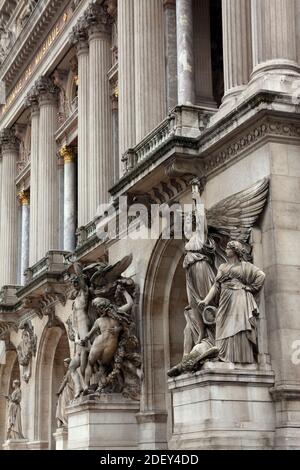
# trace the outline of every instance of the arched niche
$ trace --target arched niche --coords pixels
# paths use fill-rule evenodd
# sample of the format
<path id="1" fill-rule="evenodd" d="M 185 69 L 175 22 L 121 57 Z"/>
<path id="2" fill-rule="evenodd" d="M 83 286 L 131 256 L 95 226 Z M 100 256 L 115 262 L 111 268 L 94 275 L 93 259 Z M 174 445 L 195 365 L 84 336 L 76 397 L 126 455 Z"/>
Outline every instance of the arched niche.
<path id="1" fill-rule="evenodd" d="M 0 366 L 0 391 L 1 395 L 9 395 L 13 390 L 12 386 L 13 380 L 20 380 L 20 368 L 18 359 L 17 354 L 15 349 L 11 349 L 6 352 L 6 357 L 5 364 Z M 6 439 L 6 427 L 7 419 L 7 401 L 2 397 L 0 397 L 0 446 Z"/>
<path id="2" fill-rule="evenodd" d="M 53 434 L 56 430 L 56 421 L 55 417 L 56 411 L 57 398 L 56 394 L 58 390 L 65 373 L 63 361 L 70 356 L 70 350 L 66 331 L 63 325 L 59 327 L 45 328 L 41 340 L 37 357 L 37 365 L 35 391 L 35 401 L 36 405 L 35 412 L 35 440 L 43 443 L 43 448 L 47 442 L 49 449 L 55 449 L 55 444 Z"/>
<path id="3" fill-rule="evenodd" d="M 164 431 L 166 443 L 172 427 L 172 415 L 170 397 L 167 386 L 167 370 L 182 358 L 183 348 L 183 331 L 185 326 L 184 309 L 187 305 L 185 274 L 183 267 L 183 240 L 164 240 L 160 239 L 157 243 L 152 255 L 147 272 L 145 283 L 142 309 L 144 377 L 141 410 L 141 414 L 147 414 L 151 413 L 158 416 L 167 415 L 167 420 Z"/>

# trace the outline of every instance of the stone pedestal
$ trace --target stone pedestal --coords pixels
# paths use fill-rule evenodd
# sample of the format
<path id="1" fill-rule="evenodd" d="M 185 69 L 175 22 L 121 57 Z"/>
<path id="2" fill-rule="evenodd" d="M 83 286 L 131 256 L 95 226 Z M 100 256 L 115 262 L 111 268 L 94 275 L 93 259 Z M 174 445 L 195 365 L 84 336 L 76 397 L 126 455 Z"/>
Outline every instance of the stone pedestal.
<path id="1" fill-rule="evenodd" d="M 25 439 L 12 439 L 5 441 L 6 442 L 2 445 L 3 449 L 4 450 L 28 450 L 27 443 L 29 442 Z"/>
<path id="2" fill-rule="evenodd" d="M 68 430 L 64 428 L 59 428 L 53 435 L 54 439 L 55 437 L 56 446 L 56 450 L 67 450 L 68 448 Z"/>
<path id="3" fill-rule="evenodd" d="M 90 395 L 79 399 L 75 403 L 68 407 L 68 450 L 115 450 L 119 449 L 126 450 L 133 450 L 137 449 L 138 435 L 138 428 L 136 415 L 139 410 L 139 403 L 123 397 L 119 394 L 104 394 L 100 397 L 97 395 Z"/>
<path id="4" fill-rule="evenodd" d="M 30 450 L 49 450 L 49 442 L 47 441 L 32 441 L 27 443 L 27 449 Z"/>
<path id="5" fill-rule="evenodd" d="M 205 364 L 203 369 L 195 374 L 186 374 L 178 378 L 169 380 L 169 389 L 171 393 L 173 414 L 172 436 L 168 447 L 172 449 L 272 449 L 274 442 L 275 418 L 275 407 L 271 397 L 270 390 L 274 382 L 274 373 L 270 370 L 259 370 L 256 365 L 244 366 L 215 362 Z"/>

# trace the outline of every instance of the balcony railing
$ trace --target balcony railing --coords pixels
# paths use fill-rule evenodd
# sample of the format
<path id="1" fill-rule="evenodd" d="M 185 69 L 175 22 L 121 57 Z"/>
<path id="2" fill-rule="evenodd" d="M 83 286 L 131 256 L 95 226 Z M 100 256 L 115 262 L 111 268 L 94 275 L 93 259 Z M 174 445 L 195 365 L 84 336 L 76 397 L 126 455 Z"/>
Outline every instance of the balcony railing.
<path id="1" fill-rule="evenodd" d="M 54 274 L 62 273 L 66 269 L 67 265 L 65 258 L 69 253 L 64 251 L 52 250 L 47 253 L 47 255 L 34 265 L 25 271 L 25 285 L 29 284 L 29 283 L 37 278 L 43 274 L 43 273 L 50 272 Z"/>
<path id="2" fill-rule="evenodd" d="M 199 137 L 204 129 L 206 128 L 209 122 L 210 116 L 214 114 L 215 110 L 188 106 L 177 106 L 164 121 L 163 121 L 152 131 L 136 146 L 132 149 L 130 149 L 123 155 L 122 160 L 124 167 L 124 171 L 125 175 L 137 167 L 143 162 L 159 151 L 168 141 L 177 136 L 191 138 L 191 139 Z"/>

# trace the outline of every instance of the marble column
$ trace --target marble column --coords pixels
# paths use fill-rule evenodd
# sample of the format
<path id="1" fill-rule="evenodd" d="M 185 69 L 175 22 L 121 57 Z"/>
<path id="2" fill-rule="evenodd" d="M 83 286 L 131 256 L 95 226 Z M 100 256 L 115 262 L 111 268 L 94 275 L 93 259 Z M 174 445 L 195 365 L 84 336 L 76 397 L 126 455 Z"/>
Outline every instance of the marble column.
<path id="1" fill-rule="evenodd" d="M 39 125 L 39 158 L 38 177 L 39 187 L 38 194 L 39 198 L 38 211 L 38 244 L 37 253 L 38 259 L 44 257 L 49 250 L 59 249 L 59 209 L 58 186 L 58 178 L 56 149 L 55 134 L 57 127 L 57 102 L 58 90 L 50 78 L 42 77 L 37 81 L 37 88 L 39 95 L 40 114 Z"/>
<path id="2" fill-rule="evenodd" d="M 89 139 L 89 52 L 88 37 L 84 22 L 84 18 L 82 18 L 73 29 L 71 36 L 71 41 L 76 47 L 78 62 L 78 159 L 77 163 L 78 167 L 78 226 L 86 225 L 89 221 L 89 158 L 90 158 L 88 145 Z"/>
<path id="3" fill-rule="evenodd" d="M 193 23 L 193 0 L 176 0 L 176 15 L 177 37 L 177 62 L 178 84 L 178 101 L 179 105 L 185 104 L 190 105 L 195 104 L 195 81 L 194 58 L 194 46 Z"/>
<path id="4" fill-rule="evenodd" d="M 166 74 L 167 96 L 167 109 L 170 110 L 174 108 L 177 104 L 178 93 L 177 78 L 177 47 L 176 24 L 176 0 L 164 0 L 165 25 L 166 45 Z"/>
<path id="5" fill-rule="evenodd" d="M 89 180 L 88 184 L 89 192 L 89 220 L 91 220 L 97 215 L 98 209 L 101 213 L 100 205 L 109 202 L 109 194 L 108 189 L 113 185 L 113 167 L 114 165 L 112 153 L 112 115 L 110 97 L 110 86 L 108 76 L 108 72 L 111 66 L 111 18 L 108 14 L 105 8 L 98 4 L 93 4 L 88 7 L 86 19 L 89 24 L 89 138 Z"/>
<path id="6" fill-rule="evenodd" d="M 64 160 L 58 152 L 57 168 L 58 170 L 58 184 L 59 204 L 59 249 L 63 250 L 64 248 Z"/>
<path id="7" fill-rule="evenodd" d="M 31 159 L 30 168 L 30 191 L 31 195 L 30 202 L 30 215 L 29 238 L 29 265 L 32 266 L 38 261 L 37 247 L 38 241 L 38 215 L 39 193 L 38 187 L 39 181 L 38 167 L 39 161 L 39 107 L 38 102 L 37 91 L 34 87 L 26 98 L 26 106 L 30 107 L 31 115 L 31 148 L 30 161 Z"/>
<path id="8" fill-rule="evenodd" d="M 296 38 L 296 12 L 294 0 L 252 0 L 252 36 L 253 58 L 253 78 L 260 76 L 270 71 L 279 75 L 286 74 L 299 74 L 299 67 L 297 63 Z"/>
<path id="9" fill-rule="evenodd" d="M 166 92 L 165 53 L 165 38 L 164 17 L 163 2 L 160 0 L 134 0 L 134 26 L 135 48 L 135 85 L 136 107 L 136 140 L 138 144 L 147 134 L 165 118 L 167 113 Z"/>
<path id="10" fill-rule="evenodd" d="M 136 143 L 135 98 L 135 54 L 134 45 L 135 41 L 134 30 L 134 0 L 124 0 L 118 2 L 118 70 L 119 92 L 119 136 L 120 176 L 122 172 L 121 156 L 130 148 L 134 147 Z"/>
<path id="11" fill-rule="evenodd" d="M 223 45 L 224 77 L 224 93 L 223 103 L 227 102 L 232 98 L 237 97 L 249 82 L 252 66 L 251 35 L 251 0 L 222 0 Z"/>
<path id="12" fill-rule="evenodd" d="M 120 177 L 120 163 L 119 154 L 120 156 L 119 149 L 119 113 L 118 96 L 116 95 L 116 91 L 114 91 L 111 97 L 112 109 L 112 127 L 113 147 L 114 169 L 114 182 L 118 181 Z"/>
<path id="13" fill-rule="evenodd" d="M 75 249 L 76 216 L 76 166 L 75 162 L 74 149 L 67 146 L 65 146 L 60 149 L 60 154 L 64 161 L 64 233 L 64 237 L 63 250 L 73 252 Z"/>
<path id="14" fill-rule="evenodd" d="M 24 273 L 29 266 L 29 237 L 30 215 L 30 198 L 29 191 L 23 190 L 18 193 L 18 199 L 21 206 L 21 252 L 20 269 L 20 273 L 21 285 L 25 285 L 25 277 Z"/>
<path id="15" fill-rule="evenodd" d="M 200 106 L 207 107 L 216 107 L 213 92 L 212 67 L 211 52 L 210 15 L 210 0 L 201 0 L 201 2 L 194 0 L 194 50 L 195 83 L 195 103 Z"/>
<path id="16" fill-rule="evenodd" d="M 2 154 L 2 180 L 1 203 L 1 235 L 0 248 L 1 258 L 3 265 L 3 269 L 1 269 L 1 287 L 4 285 L 15 285 L 17 281 L 17 269 L 18 237 L 16 237 L 18 224 L 18 209 L 17 205 L 15 180 L 16 176 L 16 163 L 18 159 L 19 149 L 19 142 L 12 129 L 3 129 L 0 134 L 0 142 Z"/>

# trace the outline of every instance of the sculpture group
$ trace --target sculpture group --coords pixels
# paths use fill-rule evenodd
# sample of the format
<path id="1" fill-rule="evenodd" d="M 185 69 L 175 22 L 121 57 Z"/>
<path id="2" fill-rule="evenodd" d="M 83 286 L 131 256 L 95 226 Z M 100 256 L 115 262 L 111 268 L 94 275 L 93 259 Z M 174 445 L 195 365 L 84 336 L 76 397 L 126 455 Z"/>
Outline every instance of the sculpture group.
<path id="1" fill-rule="evenodd" d="M 139 399 L 141 358 L 138 349 L 139 344 L 135 332 L 135 323 L 132 313 L 135 285 L 133 280 L 122 276 L 122 274 L 129 266 L 133 257 L 127 256 L 113 265 L 102 262 L 92 264 L 83 268 L 78 262 L 73 264 L 75 272 L 71 275 L 73 305 L 72 317 L 69 321 L 69 339 L 74 342 L 74 355 L 70 362 L 69 369 L 74 385 L 74 398 L 92 393 L 115 392 L 134 399 Z"/>
<path id="2" fill-rule="evenodd" d="M 199 370 L 206 360 L 244 364 L 252 364 L 257 361 L 258 349 L 257 319 L 259 315 L 259 296 L 264 284 L 265 274 L 252 263 L 250 239 L 251 230 L 265 206 L 268 193 L 268 180 L 264 179 L 249 189 L 229 197 L 207 211 L 203 211 L 201 196 L 203 181 L 197 180 L 192 183 L 193 190 L 195 229 L 185 245 L 185 254 L 183 266 L 186 272 L 186 284 L 188 304 L 184 312 L 186 322 L 182 360 L 167 372 L 170 377 Z M 67 407 L 72 401 L 91 394 L 118 393 L 135 400 L 139 400 L 142 374 L 134 311 L 134 301 L 136 286 L 132 279 L 123 275 L 132 262 L 132 256 L 127 256 L 113 265 L 102 261 L 84 266 L 77 262 L 71 263 L 66 279 L 71 286 L 72 313 L 67 322 L 69 340 L 74 343 L 73 356 L 64 360 L 66 372 L 57 394 L 58 398 L 56 413 L 57 428 L 67 427 Z M 21 420 L 21 396 L 20 381 L 14 380 L 12 394 L 6 397 L 8 401 L 7 439 L 23 439 Z M 23 367 L 23 379 L 27 382 L 30 376 L 31 361 L 36 352 L 36 337 L 31 324 L 29 320 L 22 325 L 22 341 L 17 349 L 19 362 Z"/>
<path id="3" fill-rule="evenodd" d="M 251 263 L 251 249 L 249 242 L 252 227 L 263 210 L 268 192 L 268 180 L 265 179 L 247 190 L 229 197 L 207 211 L 200 222 L 199 209 L 201 198 L 202 182 L 195 183 L 193 196 L 196 220 L 196 229 L 185 247 L 184 267 L 186 272 L 187 293 L 189 304 L 185 310 L 186 326 L 184 333 L 184 354 L 181 362 L 168 371 L 169 376 L 174 377 L 186 372 L 198 370 L 207 359 L 240 364 L 251 364 L 256 362 L 258 352 L 257 325 L 259 295 L 264 283 L 265 276 L 263 272 Z"/>

